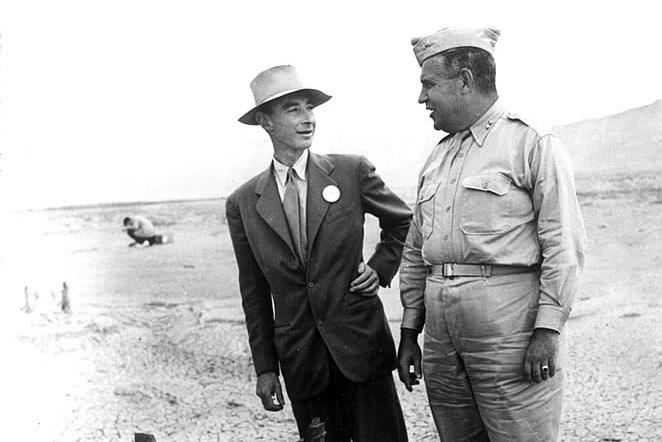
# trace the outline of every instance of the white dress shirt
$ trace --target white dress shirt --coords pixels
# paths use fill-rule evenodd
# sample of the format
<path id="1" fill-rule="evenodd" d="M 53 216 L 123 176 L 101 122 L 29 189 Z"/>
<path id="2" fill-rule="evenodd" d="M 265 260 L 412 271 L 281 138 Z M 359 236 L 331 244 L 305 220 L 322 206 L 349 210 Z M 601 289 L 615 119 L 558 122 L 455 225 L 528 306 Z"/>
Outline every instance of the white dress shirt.
<path id="1" fill-rule="evenodd" d="M 305 222 L 306 218 L 306 203 L 307 193 L 306 172 L 309 155 L 308 149 L 307 148 L 297 160 L 292 167 L 297 177 L 296 182 L 299 198 L 300 213 L 302 214 L 302 221 Z M 280 162 L 274 157 L 273 159 L 274 173 L 277 186 L 281 201 L 282 202 L 284 198 L 288 167 Z"/>

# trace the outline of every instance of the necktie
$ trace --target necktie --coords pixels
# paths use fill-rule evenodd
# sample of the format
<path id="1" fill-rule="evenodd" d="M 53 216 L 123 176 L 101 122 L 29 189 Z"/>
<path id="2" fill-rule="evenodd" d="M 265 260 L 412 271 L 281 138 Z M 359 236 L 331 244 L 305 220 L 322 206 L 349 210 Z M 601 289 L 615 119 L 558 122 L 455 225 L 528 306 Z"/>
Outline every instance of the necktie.
<path id="1" fill-rule="evenodd" d="M 306 226 L 305 219 L 301 211 L 299 196 L 296 181 L 296 173 L 292 168 L 288 168 L 287 177 L 283 201 L 283 205 L 290 232 L 297 255 L 304 267 L 307 260 L 306 253 L 307 241 Z"/>
<path id="2" fill-rule="evenodd" d="M 453 148 L 454 152 L 451 158 L 451 165 L 454 163 L 459 153 L 463 150 L 463 146 L 466 146 L 467 141 L 472 135 L 471 129 L 467 129 L 463 131 L 456 134 L 456 140 L 453 144 Z"/>

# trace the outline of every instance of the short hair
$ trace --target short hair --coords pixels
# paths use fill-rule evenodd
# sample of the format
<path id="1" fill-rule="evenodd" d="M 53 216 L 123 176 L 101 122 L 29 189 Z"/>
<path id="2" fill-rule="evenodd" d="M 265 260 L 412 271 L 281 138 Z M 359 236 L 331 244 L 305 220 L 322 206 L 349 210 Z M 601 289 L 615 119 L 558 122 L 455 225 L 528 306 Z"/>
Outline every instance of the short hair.
<path id="1" fill-rule="evenodd" d="M 443 52 L 439 54 L 447 78 L 452 78 L 458 75 L 462 69 L 467 69 L 471 71 L 474 77 L 476 86 L 479 92 L 484 93 L 489 93 L 496 92 L 496 69 L 494 57 L 488 52 L 482 49 L 473 47 L 458 47 Z"/>
<path id="2" fill-rule="evenodd" d="M 273 113 L 274 107 L 274 101 L 269 101 L 265 103 L 264 103 L 257 107 L 256 111 L 256 115 L 258 111 L 267 115 L 271 115 Z"/>
<path id="3" fill-rule="evenodd" d="M 131 223 L 131 218 L 129 217 L 125 217 L 123 220 L 123 225 L 125 225 L 125 226 Z"/>

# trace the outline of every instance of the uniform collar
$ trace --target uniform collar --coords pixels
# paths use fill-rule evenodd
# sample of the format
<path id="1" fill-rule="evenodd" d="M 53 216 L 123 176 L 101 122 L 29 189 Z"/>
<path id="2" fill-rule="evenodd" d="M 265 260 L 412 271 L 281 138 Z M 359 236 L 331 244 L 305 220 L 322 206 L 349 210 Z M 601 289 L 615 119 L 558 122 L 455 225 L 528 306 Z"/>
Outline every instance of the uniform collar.
<path id="1" fill-rule="evenodd" d="M 490 131 L 494 126 L 499 117 L 502 115 L 505 110 L 502 104 L 501 99 L 497 99 L 496 101 L 469 129 L 472 134 L 474 139 L 479 146 L 483 145 L 485 139 Z"/>
<path id="2" fill-rule="evenodd" d="M 297 160 L 292 167 L 300 180 L 305 181 L 306 179 L 306 170 L 308 161 L 309 153 L 308 149 L 305 149 L 301 156 Z M 276 175 L 278 179 L 281 183 L 286 183 L 287 173 L 289 167 L 283 164 L 274 157 L 273 160 L 274 170 Z"/>

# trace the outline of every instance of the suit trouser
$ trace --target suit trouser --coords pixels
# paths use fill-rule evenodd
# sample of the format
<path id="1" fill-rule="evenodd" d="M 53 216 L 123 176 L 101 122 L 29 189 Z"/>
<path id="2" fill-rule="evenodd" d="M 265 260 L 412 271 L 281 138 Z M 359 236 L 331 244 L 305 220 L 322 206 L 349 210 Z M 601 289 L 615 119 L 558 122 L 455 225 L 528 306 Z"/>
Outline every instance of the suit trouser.
<path id="1" fill-rule="evenodd" d="M 484 277 L 463 277 L 445 278 L 431 274 L 426 281 L 425 297 L 426 315 L 423 360 L 424 380 L 433 417 L 442 441 L 556 441 L 562 405 L 563 375 L 562 361 L 557 361 L 557 370 L 554 377 L 538 384 L 530 382 L 523 377 L 523 362 L 536 317 L 539 294 L 539 273 Z"/>
<path id="2" fill-rule="evenodd" d="M 352 382 L 343 375 L 327 351 L 330 369 L 330 378 L 328 386 L 321 394 L 308 398 L 292 401 L 292 407 L 301 438 L 314 417 L 321 417 L 327 431 L 326 442 L 347 442 L 351 440 L 355 442 L 407 442 L 407 437 L 405 423 L 394 382 L 391 373 L 363 383 Z"/>

